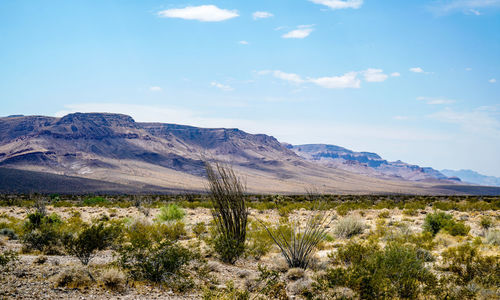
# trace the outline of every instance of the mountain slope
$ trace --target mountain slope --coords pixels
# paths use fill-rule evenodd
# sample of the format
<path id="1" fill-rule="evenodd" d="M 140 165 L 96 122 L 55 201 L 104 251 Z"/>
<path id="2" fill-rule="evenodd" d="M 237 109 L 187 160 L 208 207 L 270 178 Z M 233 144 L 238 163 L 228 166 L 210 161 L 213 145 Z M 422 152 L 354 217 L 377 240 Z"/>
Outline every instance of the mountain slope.
<path id="1" fill-rule="evenodd" d="M 308 160 L 320 163 L 324 165 L 360 174 L 388 179 L 400 179 L 414 181 L 428 181 L 445 180 L 460 181 L 455 178 L 450 178 L 438 171 L 431 168 L 427 168 L 408 164 L 401 161 L 390 162 L 380 157 L 378 154 L 369 152 L 356 152 L 339 146 L 322 144 L 307 144 L 303 145 L 289 146 L 294 152 Z"/>
<path id="2" fill-rule="evenodd" d="M 440 171 L 447 176 L 452 176 L 460 178 L 462 181 L 470 183 L 482 185 L 487 186 L 495 186 L 500 187 L 500 177 L 489 176 L 483 175 L 474 171 L 470 170 L 457 170 L 459 171 L 445 169 Z"/>
<path id="3" fill-rule="evenodd" d="M 322 192 L 334 193 L 445 193 L 442 188 L 433 188 L 437 184 L 450 184 L 446 181 L 428 182 L 413 182 L 399 178 L 377 178 L 371 174 L 359 174 L 329 165 L 306 160 L 271 136 L 260 134 L 250 134 L 237 129 L 205 128 L 171 124 L 135 122 L 130 116 L 105 113 L 75 113 L 59 118 L 39 116 L 14 116 L 0 119 L 0 167 L 40 172 L 96 180 L 128 187 L 140 191 L 146 186 L 164 189 L 200 191 L 205 189 L 204 160 L 217 160 L 230 163 L 238 174 L 244 177 L 250 192 L 269 193 L 301 193 L 313 187 Z M 378 161 L 376 155 L 369 154 L 373 161 Z"/>

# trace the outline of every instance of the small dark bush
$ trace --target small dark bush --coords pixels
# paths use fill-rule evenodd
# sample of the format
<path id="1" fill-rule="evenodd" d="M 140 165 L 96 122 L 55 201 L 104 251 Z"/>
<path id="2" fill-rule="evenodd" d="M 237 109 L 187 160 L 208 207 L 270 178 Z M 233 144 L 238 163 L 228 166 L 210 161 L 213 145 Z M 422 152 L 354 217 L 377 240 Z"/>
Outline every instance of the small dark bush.
<path id="1" fill-rule="evenodd" d="M 434 236 L 452 220 L 452 216 L 443 212 L 436 212 L 427 215 L 424 221 L 423 230 L 432 233 Z"/>
<path id="2" fill-rule="evenodd" d="M 4 228 L 0 229 L 0 235 L 6 236 L 11 240 L 17 240 L 18 238 L 18 237 L 14 231 L 15 230 L 13 230 L 9 228 Z"/>
<path id="3" fill-rule="evenodd" d="M 88 264 L 95 254 L 96 250 L 102 250 L 110 246 L 117 237 L 116 232 L 112 226 L 106 226 L 102 221 L 100 223 L 84 227 L 81 231 L 75 234 L 68 233 L 64 236 L 63 241 L 64 246 L 68 254 L 75 256 L 80 260 L 83 265 L 88 265 Z"/>
<path id="4" fill-rule="evenodd" d="M 424 231 L 431 232 L 434 236 L 442 229 L 446 231 L 450 234 L 454 236 L 462 236 L 467 235 L 471 228 L 467 226 L 462 222 L 458 222 L 453 219 L 451 215 L 443 212 L 436 212 L 427 215 L 424 221 L 424 227 L 423 225 Z"/>

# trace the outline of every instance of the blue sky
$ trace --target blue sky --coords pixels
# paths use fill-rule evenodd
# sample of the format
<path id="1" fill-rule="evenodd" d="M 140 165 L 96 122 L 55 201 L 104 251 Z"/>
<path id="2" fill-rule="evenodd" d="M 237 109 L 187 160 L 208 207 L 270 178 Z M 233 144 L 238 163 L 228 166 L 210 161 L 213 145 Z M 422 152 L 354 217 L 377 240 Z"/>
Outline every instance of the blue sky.
<path id="1" fill-rule="evenodd" d="M 159 121 L 209 127 L 237 127 L 252 133 L 266 133 L 288 143 L 330 143 L 361 151 L 373 151 L 390 160 L 400 160 L 439 169 L 472 169 L 488 175 L 500 176 L 500 28 L 500 0 L 399 1 L 347 0 L 164 1 L 150 0 L 25 1 L 3 0 L 0 4 L 0 115 L 33 114 L 60 116 L 70 112 L 110 111 L 130 114 L 138 121 Z"/>

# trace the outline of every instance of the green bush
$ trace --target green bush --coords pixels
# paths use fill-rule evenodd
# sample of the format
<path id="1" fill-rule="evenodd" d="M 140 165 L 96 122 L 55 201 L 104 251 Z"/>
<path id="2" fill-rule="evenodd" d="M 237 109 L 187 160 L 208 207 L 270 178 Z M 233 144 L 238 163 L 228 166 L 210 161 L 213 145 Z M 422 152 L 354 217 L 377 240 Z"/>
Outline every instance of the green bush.
<path id="1" fill-rule="evenodd" d="M 83 265 L 88 265 L 88 264 L 95 254 L 97 250 L 102 250 L 110 246 L 117 237 L 117 230 L 111 226 L 106 226 L 104 222 L 99 222 L 101 223 L 84 226 L 81 231 L 75 234 L 68 233 L 63 238 L 63 244 L 68 254 L 75 256 L 80 260 Z"/>
<path id="2" fill-rule="evenodd" d="M 105 198 L 100 196 L 97 196 L 93 197 L 87 198 L 82 201 L 82 205 L 85 206 L 102 206 L 108 204 L 109 202 L 110 201 Z"/>
<path id="3" fill-rule="evenodd" d="M 55 214 L 49 215 L 37 211 L 33 213 L 29 213 L 23 227 L 23 234 L 21 235 L 21 239 L 25 251 L 37 250 L 49 254 L 60 254 L 59 248 L 61 245 L 61 232 L 62 222 L 59 216 Z"/>
<path id="4" fill-rule="evenodd" d="M 160 209 L 160 213 L 157 215 L 156 220 L 160 222 L 168 222 L 176 220 L 180 220 L 185 216 L 185 212 L 182 208 L 175 204 L 170 204 L 167 206 L 165 206 Z"/>
<path id="5" fill-rule="evenodd" d="M 130 276 L 135 280 L 144 280 L 156 283 L 162 283 L 171 285 L 175 282 L 177 287 L 181 286 L 184 289 L 192 285 L 187 274 L 183 272 L 182 268 L 190 262 L 193 258 L 193 253 L 187 249 L 169 240 L 164 240 L 158 243 L 151 242 L 149 245 L 129 243 L 121 248 L 119 252 L 120 255 L 119 262 L 122 267 L 129 272 Z M 182 285 L 177 284 L 182 281 Z"/>
<path id="6" fill-rule="evenodd" d="M 470 227 L 465 225 L 463 222 L 459 222 L 455 221 L 451 215 L 443 212 L 436 212 L 427 215 L 424 221 L 423 227 L 424 231 L 429 232 L 434 235 L 435 235 L 442 229 L 446 231 L 450 234 L 454 236 L 462 236 L 467 235 L 470 230 Z"/>
<path id="7" fill-rule="evenodd" d="M 443 212 L 436 212 L 427 215 L 424 221 L 423 230 L 432 233 L 434 236 L 452 220 L 452 216 Z"/>
<path id="8" fill-rule="evenodd" d="M 417 251 L 414 247 L 395 243 L 390 243 L 381 251 L 376 245 L 359 243 L 349 243 L 344 247 L 340 248 L 338 254 L 334 256 L 334 262 L 343 263 L 344 267 L 332 268 L 328 269 L 325 276 L 326 282 L 332 288 L 340 286 L 348 287 L 357 292 L 362 299 L 387 298 L 416 298 L 423 293 L 422 288 L 427 289 L 433 288 L 437 282 L 435 276 L 425 267 L 424 262 Z"/>

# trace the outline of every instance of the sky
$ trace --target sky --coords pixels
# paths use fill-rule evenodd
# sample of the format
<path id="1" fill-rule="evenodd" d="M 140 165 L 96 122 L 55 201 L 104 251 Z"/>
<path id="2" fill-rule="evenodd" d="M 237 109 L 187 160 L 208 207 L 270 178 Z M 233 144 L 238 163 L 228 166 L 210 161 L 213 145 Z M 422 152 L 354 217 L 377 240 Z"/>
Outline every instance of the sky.
<path id="1" fill-rule="evenodd" d="M 439 169 L 471 169 L 487 175 L 500 176 L 500 0 L 256 0 L 252 1 L 148 0 L 34 0 L 28 1 L 0 0 L 0 116 L 17 114 L 60 116 L 73 112 L 112 112 L 129 114 L 137 121 L 155 121 L 207 127 L 236 127 L 251 133 L 264 133 L 291 144 L 322 143 L 338 145 L 354 150 L 374 152 L 391 161 L 398 160 Z"/>

